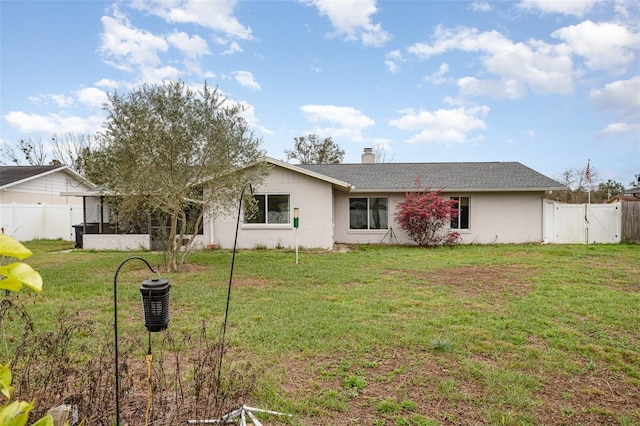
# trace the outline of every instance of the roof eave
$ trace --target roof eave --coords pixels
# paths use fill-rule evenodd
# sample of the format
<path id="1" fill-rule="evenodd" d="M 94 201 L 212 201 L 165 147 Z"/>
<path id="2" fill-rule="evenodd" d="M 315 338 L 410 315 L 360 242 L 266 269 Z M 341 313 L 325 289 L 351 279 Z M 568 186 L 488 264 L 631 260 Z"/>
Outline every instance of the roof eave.
<path id="1" fill-rule="evenodd" d="M 468 193 L 508 192 L 540 192 L 560 190 L 569 190 L 565 187 L 541 187 L 519 188 L 475 188 L 471 187 L 449 188 L 439 188 L 433 187 L 432 190 L 440 190 L 446 193 L 459 193 L 463 192 Z M 376 188 L 372 188 L 360 189 L 352 186 L 350 192 L 355 193 L 398 193 L 415 192 L 415 189 L 400 189 L 396 188 L 392 189 Z"/>
<path id="2" fill-rule="evenodd" d="M 96 188 L 96 185 L 74 170 L 67 166 L 60 166 L 60 167 L 41 173 L 16 181 L 10 183 L 2 186 L 0 186 L 0 190 L 1 190 L 22 184 L 30 181 L 36 179 L 58 172 L 64 172 L 71 175 L 76 179 L 91 188 Z"/>
<path id="3" fill-rule="evenodd" d="M 330 177 L 326 175 L 308 170 L 289 163 L 274 159 L 270 157 L 264 157 L 264 160 L 269 163 L 301 174 L 330 183 L 336 188 L 347 192 L 351 190 L 352 185 L 346 182 Z"/>

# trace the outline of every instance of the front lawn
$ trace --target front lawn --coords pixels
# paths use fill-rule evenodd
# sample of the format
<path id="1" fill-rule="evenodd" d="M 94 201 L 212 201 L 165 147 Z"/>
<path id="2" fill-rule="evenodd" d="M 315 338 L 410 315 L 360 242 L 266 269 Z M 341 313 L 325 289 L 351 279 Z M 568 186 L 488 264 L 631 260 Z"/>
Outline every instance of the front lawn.
<path id="1" fill-rule="evenodd" d="M 302 251 L 298 266 L 293 252 L 285 250 L 243 250 L 236 255 L 223 374 L 234 364 L 242 363 L 234 372 L 252 381 L 251 394 L 241 396 L 247 405 L 290 413 L 293 417 L 262 416 L 265 424 L 320 425 L 397 425 L 496 424 L 515 425 L 640 424 L 640 247 L 636 245 L 493 245 L 435 249 L 388 246 L 348 246 L 330 252 Z M 60 316 L 72 317 L 74 323 L 91 325 L 68 349 L 79 363 L 98 356 L 102 343 L 109 342 L 113 321 L 113 276 L 119 263 L 130 255 L 142 256 L 153 265 L 162 263 L 162 254 L 47 250 L 47 242 L 26 243 L 36 253 L 27 260 L 44 278 L 44 291 L 37 296 L 20 295 L 36 331 L 56 329 Z M 230 251 L 216 250 L 190 254 L 182 272 L 162 274 L 172 284 L 170 330 L 153 335 L 155 391 L 159 398 L 169 398 L 161 391 L 178 362 L 170 365 L 176 351 L 185 360 L 203 356 L 185 342 L 208 328 L 207 344 L 216 345 L 225 310 L 231 258 Z M 121 350 L 132 365 L 131 399 L 124 402 L 130 424 L 142 424 L 146 407 L 145 388 L 147 337 L 142 321 L 138 288 L 143 280 L 153 276 L 142 263 L 130 262 L 118 276 L 119 326 L 125 343 Z M 105 372 L 112 369 L 111 359 L 103 352 Z M 201 370 L 186 373 L 192 380 Z M 110 404 L 107 391 L 103 404 Z M 6 343 L 9 353 L 16 347 Z"/>

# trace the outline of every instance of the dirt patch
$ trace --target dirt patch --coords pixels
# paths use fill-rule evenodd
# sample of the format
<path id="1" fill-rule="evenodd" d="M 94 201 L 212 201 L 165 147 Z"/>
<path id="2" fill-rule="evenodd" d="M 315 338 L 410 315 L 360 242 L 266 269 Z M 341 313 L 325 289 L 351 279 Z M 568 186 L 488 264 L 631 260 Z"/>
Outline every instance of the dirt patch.
<path id="1" fill-rule="evenodd" d="M 335 244 L 332 250 L 330 251 L 333 253 L 346 253 L 351 251 L 351 249 L 348 245 L 344 244 Z"/>
<path id="2" fill-rule="evenodd" d="M 249 277 L 243 277 L 239 278 L 233 278 L 233 285 L 239 287 L 253 287 L 263 289 L 267 287 L 267 281 L 261 278 Z"/>
<path id="3" fill-rule="evenodd" d="M 400 274 L 408 274 L 416 278 L 422 286 L 444 286 L 449 287 L 467 296 L 482 296 L 500 294 L 518 296 L 524 296 L 531 291 L 533 284 L 532 277 L 538 273 L 535 268 L 518 265 L 490 265 L 486 266 L 463 266 L 431 271 L 413 271 L 401 270 L 389 271 L 387 275 Z"/>
<path id="4" fill-rule="evenodd" d="M 474 356 L 461 360 L 433 351 L 410 351 L 405 349 L 377 355 L 369 354 L 366 359 L 341 358 L 339 354 L 332 357 L 296 357 L 283 361 L 282 368 L 287 372 L 284 390 L 292 401 L 296 401 L 303 412 L 295 415 L 297 421 L 308 426 L 370 424 L 404 424 L 402 419 L 412 422 L 407 424 L 422 424 L 428 420 L 443 425 L 496 424 L 498 415 L 507 424 L 518 424 L 518 416 L 534 419 L 534 423 L 548 425 L 581 424 L 618 425 L 620 416 L 639 420 L 640 391 L 623 377 L 608 370 L 587 370 L 564 376 L 546 376 L 542 370 L 531 380 L 541 385 L 529 395 L 531 405 L 525 408 L 501 401 L 510 395 L 508 386 L 498 392 L 488 373 L 499 368 L 501 364 L 509 361 L 500 356 L 483 358 Z M 306 406 L 322 407 L 318 412 L 304 413 Z M 531 346 L 544 351 L 543 342 L 531 342 Z M 280 424 L 276 418 L 270 418 L 269 424 Z M 352 383 L 360 383 L 360 389 L 350 387 Z M 503 406 L 499 411 L 491 407 Z M 480 366 L 476 371 L 471 365 Z"/>

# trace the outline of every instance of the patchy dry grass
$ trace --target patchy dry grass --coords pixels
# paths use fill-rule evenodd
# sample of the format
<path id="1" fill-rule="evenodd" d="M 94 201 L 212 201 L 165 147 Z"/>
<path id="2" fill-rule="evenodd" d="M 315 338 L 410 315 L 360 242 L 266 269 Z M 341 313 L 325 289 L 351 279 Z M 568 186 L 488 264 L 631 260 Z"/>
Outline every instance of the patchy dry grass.
<path id="1" fill-rule="evenodd" d="M 545 246 L 529 245 L 492 245 L 429 250 L 412 247 L 378 246 L 342 246 L 334 252 L 302 251 L 298 266 L 293 252 L 282 250 L 241 251 L 237 254 L 227 336 L 230 350 L 225 359 L 249 360 L 263 371 L 249 404 L 294 414 L 293 419 L 269 417 L 268 424 L 319 425 L 442 425 L 494 424 L 515 425 L 640 424 L 640 247 L 636 245 Z M 105 331 L 112 325 L 111 297 L 113 274 L 120 261 L 133 253 L 95 252 L 50 252 L 40 242 L 30 263 L 42 273 L 46 289 L 28 305 L 36 327 L 47 328 L 53 313 L 63 306 Z M 172 284 L 171 332 L 178 335 L 192 333 L 205 321 L 214 329 L 222 323 L 232 253 L 219 250 L 191 254 L 183 272 L 164 275 Z M 145 337 L 140 321 L 138 285 L 147 276 L 142 265 L 130 266 L 121 272 L 118 305 L 126 335 Z M 137 253 L 156 265 L 163 260 L 159 253 Z M 145 355 L 142 347 L 131 355 Z"/>

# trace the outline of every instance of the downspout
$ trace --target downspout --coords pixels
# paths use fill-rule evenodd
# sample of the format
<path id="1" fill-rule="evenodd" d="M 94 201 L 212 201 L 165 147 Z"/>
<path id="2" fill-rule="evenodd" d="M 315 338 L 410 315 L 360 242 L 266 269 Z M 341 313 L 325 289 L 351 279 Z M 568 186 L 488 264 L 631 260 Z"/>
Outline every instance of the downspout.
<path id="1" fill-rule="evenodd" d="M 104 200 L 104 196 L 100 196 L 99 200 L 100 204 L 99 227 L 99 234 L 103 234 L 104 211 L 103 206 Z"/>
<path id="2" fill-rule="evenodd" d="M 87 220 L 86 215 L 87 210 L 86 205 L 86 196 L 83 196 L 83 235 L 87 234 L 86 233 L 86 224 Z"/>
<path id="3" fill-rule="evenodd" d="M 210 211 L 210 214 L 208 222 L 209 222 L 209 231 L 210 237 L 209 244 L 215 244 L 215 239 L 214 224 L 214 220 L 213 207 Z"/>

